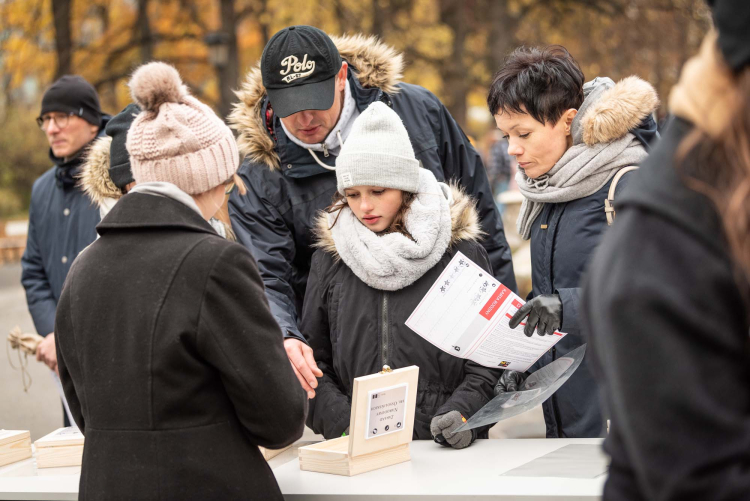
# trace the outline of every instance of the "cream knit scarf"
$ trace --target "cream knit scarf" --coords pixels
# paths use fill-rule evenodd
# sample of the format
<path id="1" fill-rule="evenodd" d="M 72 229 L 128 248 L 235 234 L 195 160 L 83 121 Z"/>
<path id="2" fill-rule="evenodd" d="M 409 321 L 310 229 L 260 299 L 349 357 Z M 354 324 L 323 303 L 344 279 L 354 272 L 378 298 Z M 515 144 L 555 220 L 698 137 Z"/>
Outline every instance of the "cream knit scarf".
<path id="1" fill-rule="evenodd" d="M 348 206 L 341 209 L 340 214 L 332 213 L 328 215 L 328 221 L 337 252 L 345 264 L 352 270 L 354 274 L 369 286 L 379 290 L 396 291 L 410 285 L 435 266 L 447 249 L 451 238 L 451 225 L 450 206 L 452 202 L 450 188 L 443 183 L 438 183 L 433 174 L 426 169 L 421 169 L 418 192 L 405 216 L 405 227 L 413 239 L 396 232 L 383 235 L 376 234 L 360 222 Z M 333 224 L 338 214 L 338 220 Z"/>

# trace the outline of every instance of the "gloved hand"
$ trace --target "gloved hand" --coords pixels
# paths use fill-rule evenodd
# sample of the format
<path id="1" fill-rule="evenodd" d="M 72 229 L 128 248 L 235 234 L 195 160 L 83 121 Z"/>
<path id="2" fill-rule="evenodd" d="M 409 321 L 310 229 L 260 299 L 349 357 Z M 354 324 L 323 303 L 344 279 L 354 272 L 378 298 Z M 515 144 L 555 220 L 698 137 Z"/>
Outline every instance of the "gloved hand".
<path id="1" fill-rule="evenodd" d="M 535 297 L 522 306 L 513 316 L 509 322 L 509 326 L 514 330 L 527 315 L 528 317 L 524 330 L 525 336 L 530 337 L 533 335 L 535 328 L 540 336 L 545 335 L 551 335 L 561 327 L 562 319 L 562 302 L 557 294 L 543 295 Z"/>
<path id="2" fill-rule="evenodd" d="M 503 393 L 519 391 L 519 389 L 523 384 L 528 376 L 526 373 L 506 369 L 501 376 L 494 388 L 494 392 L 495 396 Z"/>
<path id="3" fill-rule="evenodd" d="M 473 442 L 476 437 L 473 430 L 467 430 L 456 433 L 453 431 L 466 421 L 459 411 L 454 410 L 442 415 L 433 417 L 430 426 L 430 430 L 435 442 L 457 449 L 462 449 L 469 446 Z"/>

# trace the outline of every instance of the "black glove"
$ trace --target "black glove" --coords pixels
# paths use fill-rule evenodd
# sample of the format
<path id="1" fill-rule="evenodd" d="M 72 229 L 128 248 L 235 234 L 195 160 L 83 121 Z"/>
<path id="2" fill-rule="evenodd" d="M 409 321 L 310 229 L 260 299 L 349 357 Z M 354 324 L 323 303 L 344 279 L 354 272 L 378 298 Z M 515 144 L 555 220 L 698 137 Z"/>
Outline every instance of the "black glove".
<path id="1" fill-rule="evenodd" d="M 430 430 L 435 442 L 457 449 L 461 449 L 467 447 L 473 442 L 476 437 L 473 430 L 467 430 L 456 433 L 453 431 L 466 421 L 459 411 L 454 410 L 442 415 L 436 416 L 431 419 Z"/>
<path id="2" fill-rule="evenodd" d="M 519 391 L 528 376 L 526 373 L 506 369 L 501 376 L 494 388 L 494 392 L 495 396 L 503 393 Z"/>
<path id="3" fill-rule="evenodd" d="M 561 327 L 562 319 L 562 302 L 557 294 L 543 295 L 535 297 L 522 306 L 513 316 L 509 321 L 509 325 L 513 330 L 519 325 L 524 318 L 528 315 L 528 319 L 524 328 L 524 332 L 527 337 L 531 337 L 536 327 L 538 335 L 551 335 Z"/>

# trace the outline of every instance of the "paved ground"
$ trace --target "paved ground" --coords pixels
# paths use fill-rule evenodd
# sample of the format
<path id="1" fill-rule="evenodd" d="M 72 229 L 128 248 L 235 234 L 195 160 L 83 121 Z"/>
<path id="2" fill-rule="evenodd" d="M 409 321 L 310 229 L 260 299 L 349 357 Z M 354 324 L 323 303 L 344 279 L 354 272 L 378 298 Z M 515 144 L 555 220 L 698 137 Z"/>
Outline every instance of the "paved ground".
<path id="1" fill-rule="evenodd" d="M 19 264 L 0 265 L 0 340 L 3 340 L 0 358 L 0 429 L 30 429 L 33 441 L 63 425 L 62 408 L 50 371 L 43 365 L 30 357 L 28 361 L 28 369 L 32 379 L 32 384 L 28 392 L 24 392 L 20 372 L 13 370 L 8 361 L 8 344 L 4 341 L 9 330 L 18 325 L 26 332 L 34 332 L 33 324 L 25 303 L 25 295 L 20 282 L 21 268 Z M 544 438 L 544 425 L 540 407 L 531 411 L 496 425 L 490 432 L 491 438 Z M 17 351 L 13 350 L 10 355 L 14 365 L 18 365 Z"/>

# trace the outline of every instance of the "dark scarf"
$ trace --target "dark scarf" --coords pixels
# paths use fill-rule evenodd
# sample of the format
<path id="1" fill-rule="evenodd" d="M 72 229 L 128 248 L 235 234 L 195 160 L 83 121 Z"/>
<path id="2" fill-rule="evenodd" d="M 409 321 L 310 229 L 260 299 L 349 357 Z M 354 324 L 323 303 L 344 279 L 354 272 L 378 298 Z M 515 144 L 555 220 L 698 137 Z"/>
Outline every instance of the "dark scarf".
<path id="1" fill-rule="evenodd" d="M 49 153 L 49 157 L 55 165 L 55 175 L 57 186 L 64 189 L 69 189 L 75 186 L 78 182 L 79 169 L 84 162 L 86 156 L 85 154 L 88 150 L 91 142 L 82 148 L 66 161 L 65 159 L 55 156 L 50 148 Z"/>

